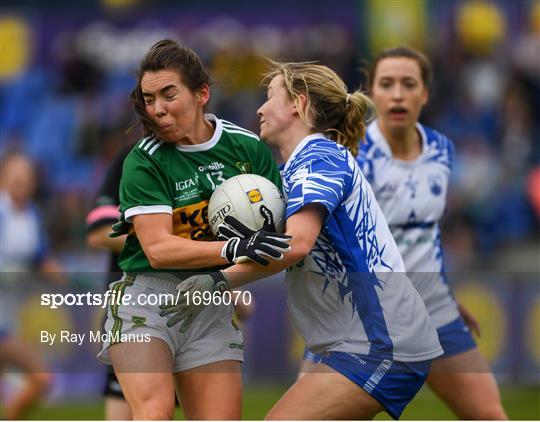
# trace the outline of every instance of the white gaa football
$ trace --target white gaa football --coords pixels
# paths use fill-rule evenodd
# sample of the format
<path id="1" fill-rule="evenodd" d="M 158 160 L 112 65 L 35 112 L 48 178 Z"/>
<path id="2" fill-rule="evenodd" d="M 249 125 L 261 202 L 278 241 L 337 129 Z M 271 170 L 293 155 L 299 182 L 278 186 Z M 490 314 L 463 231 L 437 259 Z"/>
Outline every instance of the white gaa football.
<path id="1" fill-rule="evenodd" d="M 281 193 L 277 186 L 267 179 L 261 176 L 253 174 L 241 174 L 228 179 L 217 188 L 213 193 L 210 199 L 208 207 L 208 217 L 211 230 L 215 236 L 217 227 L 227 215 L 231 215 L 237 219 L 242 223 L 253 230 L 257 230 L 263 227 L 264 219 L 259 210 L 262 204 L 268 207 L 272 212 L 275 225 L 278 232 L 282 232 L 284 226 L 285 202 Z"/>

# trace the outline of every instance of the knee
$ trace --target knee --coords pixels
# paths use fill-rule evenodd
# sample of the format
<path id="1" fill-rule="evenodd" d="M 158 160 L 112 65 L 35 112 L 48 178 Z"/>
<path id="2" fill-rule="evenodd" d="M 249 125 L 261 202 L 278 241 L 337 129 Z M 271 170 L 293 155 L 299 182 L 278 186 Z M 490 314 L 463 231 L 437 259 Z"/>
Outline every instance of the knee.
<path id="1" fill-rule="evenodd" d="M 169 400 L 165 400 L 152 398 L 151 399 L 142 400 L 137 403 L 129 403 L 132 410 L 132 415 L 134 420 L 172 420 L 174 416 L 174 402 L 169 402 Z"/>
<path id="2" fill-rule="evenodd" d="M 132 410 L 133 420 L 172 420 L 174 416 L 174 410 L 170 410 L 162 408 L 150 404 L 147 406 L 137 406 L 138 408 Z"/>

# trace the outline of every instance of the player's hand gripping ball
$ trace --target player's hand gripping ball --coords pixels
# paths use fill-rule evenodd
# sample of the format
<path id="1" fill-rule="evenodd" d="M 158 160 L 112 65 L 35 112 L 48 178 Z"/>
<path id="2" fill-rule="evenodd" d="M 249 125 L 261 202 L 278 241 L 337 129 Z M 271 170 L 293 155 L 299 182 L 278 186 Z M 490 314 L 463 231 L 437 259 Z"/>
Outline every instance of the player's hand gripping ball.
<path id="1" fill-rule="evenodd" d="M 261 176 L 253 174 L 242 174 L 228 179 L 215 190 L 210 199 L 208 209 L 209 224 L 214 236 L 218 236 L 218 226 L 224 222 L 226 216 L 231 216 L 253 231 L 262 229 L 279 233 L 284 229 L 285 203 L 283 196 L 277 186 L 267 179 Z"/>

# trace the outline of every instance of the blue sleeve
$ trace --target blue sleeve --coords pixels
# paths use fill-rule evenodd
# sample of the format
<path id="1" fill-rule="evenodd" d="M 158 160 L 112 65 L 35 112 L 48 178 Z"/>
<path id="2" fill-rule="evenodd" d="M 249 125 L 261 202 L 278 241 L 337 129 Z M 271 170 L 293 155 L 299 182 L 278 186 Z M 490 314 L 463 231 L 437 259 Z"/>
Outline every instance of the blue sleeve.
<path id="1" fill-rule="evenodd" d="M 454 143 L 448 138 L 446 138 L 448 143 L 447 142 L 448 156 L 448 165 L 450 172 L 452 171 L 454 167 L 455 155 L 455 150 Z"/>
<path id="2" fill-rule="evenodd" d="M 369 183 L 373 183 L 374 177 L 374 170 L 373 161 L 369 159 L 368 152 L 372 145 L 365 142 L 360 145 L 356 159 L 359 166 L 364 176 L 365 176 Z"/>
<path id="3" fill-rule="evenodd" d="M 340 154 L 330 154 L 312 158 L 298 165 L 294 170 L 290 178 L 290 186 L 287 203 L 286 214 L 286 218 L 288 218 L 305 206 L 312 203 L 317 203 L 323 205 L 327 212 L 327 220 L 343 199 L 351 181 L 352 172 L 347 162 L 347 157 Z"/>
<path id="4" fill-rule="evenodd" d="M 429 159 L 429 161 L 433 161 L 442 164 L 448 168 L 451 173 L 454 161 L 454 145 L 452 141 L 447 137 L 439 132 L 425 126 L 424 127 L 425 132 L 428 139 L 428 145 L 435 150 Z"/>

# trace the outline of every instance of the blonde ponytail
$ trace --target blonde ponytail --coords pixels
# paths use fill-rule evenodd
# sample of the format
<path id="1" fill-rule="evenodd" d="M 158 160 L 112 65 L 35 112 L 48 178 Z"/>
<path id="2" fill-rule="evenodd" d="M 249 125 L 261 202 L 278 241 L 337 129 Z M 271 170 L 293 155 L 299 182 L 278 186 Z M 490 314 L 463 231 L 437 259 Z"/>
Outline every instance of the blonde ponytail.
<path id="1" fill-rule="evenodd" d="M 264 80 L 268 82 L 279 74 L 283 76 L 286 90 L 293 101 L 299 103 L 301 94 L 307 97 L 307 113 L 302 113 L 302 107 L 298 107 L 300 117 L 308 127 L 312 128 L 314 132 L 322 132 L 329 138 L 349 149 L 352 154 L 356 155 L 359 142 L 365 137 L 366 120 L 374 106 L 371 100 L 359 90 L 349 95 L 346 85 L 334 71 L 327 67 L 310 62 L 284 63 L 270 61 L 271 68 L 266 74 Z"/>
<path id="2" fill-rule="evenodd" d="M 335 130 L 335 138 L 336 142 L 349 149 L 352 155 L 357 156 L 359 142 L 364 139 L 366 130 L 366 123 L 371 116 L 375 106 L 369 97 L 360 91 L 356 91 L 350 95 L 345 109 L 345 114 L 342 125 Z"/>

